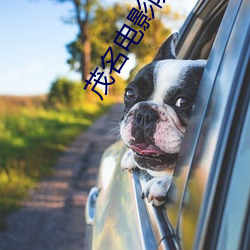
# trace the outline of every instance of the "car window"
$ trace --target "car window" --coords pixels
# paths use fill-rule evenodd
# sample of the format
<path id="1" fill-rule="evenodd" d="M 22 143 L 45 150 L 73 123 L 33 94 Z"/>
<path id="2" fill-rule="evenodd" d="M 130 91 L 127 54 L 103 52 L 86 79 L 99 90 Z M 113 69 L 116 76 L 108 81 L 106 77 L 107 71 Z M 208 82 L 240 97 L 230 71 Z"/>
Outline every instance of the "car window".
<path id="1" fill-rule="evenodd" d="M 248 73 L 248 77 L 246 80 L 249 87 L 243 90 L 247 92 L 248 105 L 247 113 L 243 115 L 244 122 L 239 141 L 235 141 L 237 144 L 237 150 L 232 168 L 232 172 L 230 175 L 225 204 L 223 208 L 223 213 L 221 221 L 218 236 L 217 249 L 240 249 L 244 249 L 244 241 L 248 239 L 243 238 L 244 236 L 245 228 L 249 222 L 249 216 L 250 188 L 250 118 L 250 103 L 249 98 L 250 90 L 249 86 L 250 78 Z M 238 123 L 238 127 L 240 127 L 239 119 L 237 119 Z M 233 154 L 232 152 L 229 153 Z"/>
<path id="2" fill-rule="evenodd" d="M 224 158 L 224 153 L 227 146 L 229 134 L 242 82 L 242 76 L 246 72 L 248 56 L 246 48 L 249 46 L 249 15 L 246 14 L 249 9 L 249 3 L 247 6 L 247 1 L 230 1 L 220 27 L 211 52 L 209 58 L 197 96 L 196 105 L 192 115 L 190 121 L 184 141 L 179 163 L 176 170 L 176 175 L 173 187 L 171 192 L 175 199 L 177 196 L 177 202 L 167 206 L 167 214 L 183 249 L 204 249 L 205 245 L 203 240 L 208 229 L 216 189 L 220 187 L 218 182 L 220 174 L 220 167 Z M 242 23 L 246 24 L 245 29 L 242 29 Z M 195 236 L 197 240 L 195 245 Z"/>
<path id="3" fill-rule="evenodd" d="M 207 58 L 207 57 L 210 52 L 212 45 L 214 39 L 218 30 L 219 26 L 226 8 L 227 1 L 214 0 L 210 2 L 210 5 L 202 4 L 198 3 L 199 7 L 196 7 L 194 12 L 192 14 L 188 19 L 188 27 L 189 33 L 185 35 L 183 31 L 181 32 L 183 33 L 178 46 L 179 53 L 177 57 L 185 59 L 189 57 L 196 59 L 198 59 L 203 52 L 203 58 Z M 173 205 L 171 203 L 167 205 L 166 209 L 162 210 L 158 208 L 152 209 L 150 205 L 145 202 L 148 212 L 149 217 L 151 220 L 154 231 L 155 237 L 159 240 L 164 238 L 166 242 L 166 250 L 170 245 L 174 249 L 178 249 L 176 237 L 178 214 L 181 202 L 181 195 L 179 201 Z M 178 179 L 179 187 L 182 186 L 185 188 L 185 184 L 186 180 Z M 145 173 L 142 173 L 140 179 L 142 186 L 145 181 Z M 196 53 L 189 49 L 189 45 L 192 49 L 196 48 Z M 190 29 L 189 25 L 193 26 L 194 31 Z M 216 5 L 221 7 L 213 10 Z M 211 92 L 211 86 L 208 86 L 209 91 Z M 164 240 L 159 241 L 163 244 Z M 193 213 L 195 219 L 196 213 Z M 193 35 L 190 37 L 190 32 Z M 195 37 L 196 40 L 191 40 Z M 182 195 L 182 192 L 179 193 Z M 197 11 L 199 14 L 198 16 Z"/>
<path id="4" fill-rule="evenodd" d="M 201 83 L 197 95 L 195 105 L 199 107 L 199 109 L 194 109 L 188 125 L 182 146 L 179 159 L 175 173 L 176 178 L 173 187 L 177 186 L 178 192 L 174 203 L 167 206 L 168 216 L 172 226 L 177 230 L 177 222 L 182 202 L 183 196 L 188 178 L 190 168 L 195 150 L 196 141 L 199 135 L 199 131 L 203 121 L 204 115 L 212 88 L 212 84 L 208 83 L 210 77 L 214 78 L 216 74 L 216 70 L 219 66 L 220 60 L 213 59 L 215 54 L 219 59 L 223 55 L 225 46 L 227 42 L 227 38 L 230 33 L 230 29 L 226 30 L 221 30 L 220 35 L 217 39 L 216 47 L 218 48 L 216 52 L 212 51 L 209 57 L 213 63 L 211 63 L 212 67 L 209 68 L 210 72 L 204 77 L 209 78 L 204 80 L 204 84 Z M 196 10 L 201 14 L 195 17 L 199 20 L 193 20 L 194 30 L 188 29 L 189 33 L 180 42 L 179 46 L 181 46 L 178 56 L 186 59 L 190 56 L 193 57 L 202 51 L 206 54 L 210 53 L 211 46 L 206 46 L 202 49 L 201 44 L 205 44 L 210 43 L 211 35 L 216 36 L 219 26 L 225 11 L 227 2 L 223 1 L 217 1 L 217 5 L 222 7 L 213 12 L 215 16 L 211 16 L 212 10 L 216 4 L 215 1 L 211 1 L 211 6 L 206 4 L 201 6 Z M 193 51 L 188 48 L 188 43 L 191 43 L 191 48 L 199 48 L 198 52 Z M 209 32 L 207 43 L 205 42 L 206 32 Z M 203 78 L 207 72 L 205 70 Z M 231 21 L 233 24 L 233 20 L 231 17 Z M 172 190 L 174 194 L 176 190 Z M 195 38 L 198 40 L 191 40 Z M 217 19 L 217 22 L 213 21 Z M 199 34 L 195 34 L 196 31 Z M 202 37 L 202 39 L 198 38 Z"/>

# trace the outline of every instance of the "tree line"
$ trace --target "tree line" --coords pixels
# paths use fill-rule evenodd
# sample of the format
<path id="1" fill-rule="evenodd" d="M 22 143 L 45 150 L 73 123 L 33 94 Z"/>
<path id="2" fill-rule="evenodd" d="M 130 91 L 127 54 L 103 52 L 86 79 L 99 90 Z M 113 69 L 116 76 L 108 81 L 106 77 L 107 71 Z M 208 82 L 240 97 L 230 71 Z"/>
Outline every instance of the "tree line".
<path id="1" fill-rule="evenodd" d="M 136 55 L 136 64 L 135 68 L 131 70 L 129 81 L 140 67 L 150 62 L 162 43 L 170 33 L 171 31 L 164 23 L 163 19 L 171 14 L 171 10 L 167 4 L 164 9 L 154 10 L 154 18 L 150 23 L 150 27 L 144 32 L 144 36 L 139 45 L 130 46 L 129 52 L 123 50 L 118 46 L 113 43 L 113 41 L 116 36 L 116 31 L 120 29 L 122 24 L 126 23 L 131 26 L 136 30 L 139 31 L 141 27 L 134 25 L 126 19 L 132 7 L 138 8 L 136 0 L 134 6 L 124 3 L 117 3 L 108 7 L 97 0 L 52 0 L 61 3 L 69 2 L 72 4 L 73 10 L 67 18 L 67 22 L 78 26 L 78 33 L 73 41 L 66 45 L 67 50 L 69 54 L 69 58 L 67 61 L 71 69 L 80 73 L 83 86 L 85 86 L 85 81 L 88 77 L 90 72 L 94 70 L 94 68 L 102 66 L 101 56 L 103 56 L 109 47 L 112 46 L 113 54 L 118 55 L 121 51 L 125 56 L 129 57 L 132 53 Z M 108 89 L 112 92 L 113 87 L 113 94 L 120 94 L 119 92 L 123 91 L 125 82 L 120 75 L 115 72 L 112 74 L 115 79 L 120 79 Z M 90 97 L 96 94 L 90 92 L 91 88 L 87 88 L 86 95 L 86 99 L 93 99 Z"/>

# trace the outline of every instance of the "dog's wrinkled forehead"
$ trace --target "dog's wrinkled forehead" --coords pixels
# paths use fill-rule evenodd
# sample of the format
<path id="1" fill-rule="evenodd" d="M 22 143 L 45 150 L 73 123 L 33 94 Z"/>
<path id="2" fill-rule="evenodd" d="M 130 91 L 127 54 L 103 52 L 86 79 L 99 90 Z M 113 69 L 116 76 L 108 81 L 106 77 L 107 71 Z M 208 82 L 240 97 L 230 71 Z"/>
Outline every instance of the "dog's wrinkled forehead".
<path id="1" fill-rule="evenodd" d="M 134 79 L 130 82 L 125 90 L 124 100 L 125 104 L 124 114 L 125 114 L 136 104 L 143 101 L 152 101 L 160 105 L 166 104 L 174 107 L 178 99 L 182 98 L 182 101 L 193 101 L 194 99 L 199 82 L 206 63 L 206 60 L 180 60 L 176 59 L 175 48 L 178 38 L 178 34 L 174 33 L 163 43 L 152 62 L 141 69 L 137 74 Z"/>
<path id="2" fill-rule="evenodd" d="M 134 98 L 128 99 L 125 93 L 125 108 L 124 112 L 126 113 L 137 103 L 143 101 L 152 101 L 161 105 L 166 104 L 170 105 L 174 105 L 178 97 L 184 97 L 189 99 L 193 101 L 203 72 L 206 61 L 204 60 L 186 60 L 168 59 L 166 60 L 154 61 L 146 66 L 140 70 L 133 80 L 126 89 L 128 93 L 132 93 Z"/>
<path id="3" fill-rule="evenodd" d="M 159 103 L 164 102 L 167 96 L 172 92 L 177 92 L 174 94 L 178 94 L 178 91 L 184 90 L 186 88 L 196 88 L 199 83 L 200 77 L 202 73 L 205 64 L 205 60 L 183 60 L 170 59 L 166 60 L 163 60 L 156 63 L 154 67 L 153 76 L 154 76 L 152 80 L 153 84 L 153 91 L 152 95 L 150 99 Z"/>

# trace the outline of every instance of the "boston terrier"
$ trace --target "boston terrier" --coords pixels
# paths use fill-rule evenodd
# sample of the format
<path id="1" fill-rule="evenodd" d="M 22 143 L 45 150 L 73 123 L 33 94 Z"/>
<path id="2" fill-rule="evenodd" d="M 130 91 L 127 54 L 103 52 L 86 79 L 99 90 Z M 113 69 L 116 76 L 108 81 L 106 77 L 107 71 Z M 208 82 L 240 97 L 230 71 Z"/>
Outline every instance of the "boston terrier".
<path id="1" fill-rule="evenodd" d="M 205 60 L 180 60 L 176 59 L 175 47 L 178 39 L 178 33 L 174 33 L 163 43 L 153 61 L 141 69 L 134 78 L 128 85 L 125 91 L 124 99 L 125 105 L 124 113 L 120 125 L 120 133 L 123 140 L 129 149 L 123 157 L 121 164 L 122 168 L 130 171 L 136 167 L 147 171 L 152 177 L 145 185 L 142 189 L 142 198 L 148 197 L 149 202 L 157 206 L 161 205 L 165 202 L 167 193 L 170 186 L 174 170 L 185 131 L 196 93 L 206 62 Z"/>

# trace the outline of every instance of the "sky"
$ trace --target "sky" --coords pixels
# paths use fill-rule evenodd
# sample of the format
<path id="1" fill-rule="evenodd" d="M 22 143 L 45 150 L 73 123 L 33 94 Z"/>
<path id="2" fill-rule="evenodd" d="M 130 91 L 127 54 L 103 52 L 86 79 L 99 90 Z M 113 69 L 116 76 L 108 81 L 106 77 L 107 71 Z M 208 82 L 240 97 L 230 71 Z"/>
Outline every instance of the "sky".
<path id="1" fill-rule="evenodd" d="M 59 4 L 48 0 L 1 0 L 0 7 L 0 95 L 38 95 L 48 93 L 51 84 L 57 77 L 66 76 L 72 79 L 76 80 L 80 79 L 80 75 L 71 71 L 68 64 L 66 62 L 69 57 L 65 45 L 74 40 L 77 34 L 78 30 L 76 25 L 68 25 L 63 22 L 62 18 L 67 17 L 72 7 L 70 3 Z M 166 3 L 174 4 L 173 8 L 178 8 L 185 12 L 192 8 L 196 0 L 166 0 Z M 133 4 L 137 7 L 137 0 L 124 0 Z M 104 0 L 105 3 L 110 4 L 118 0 Z"/>

